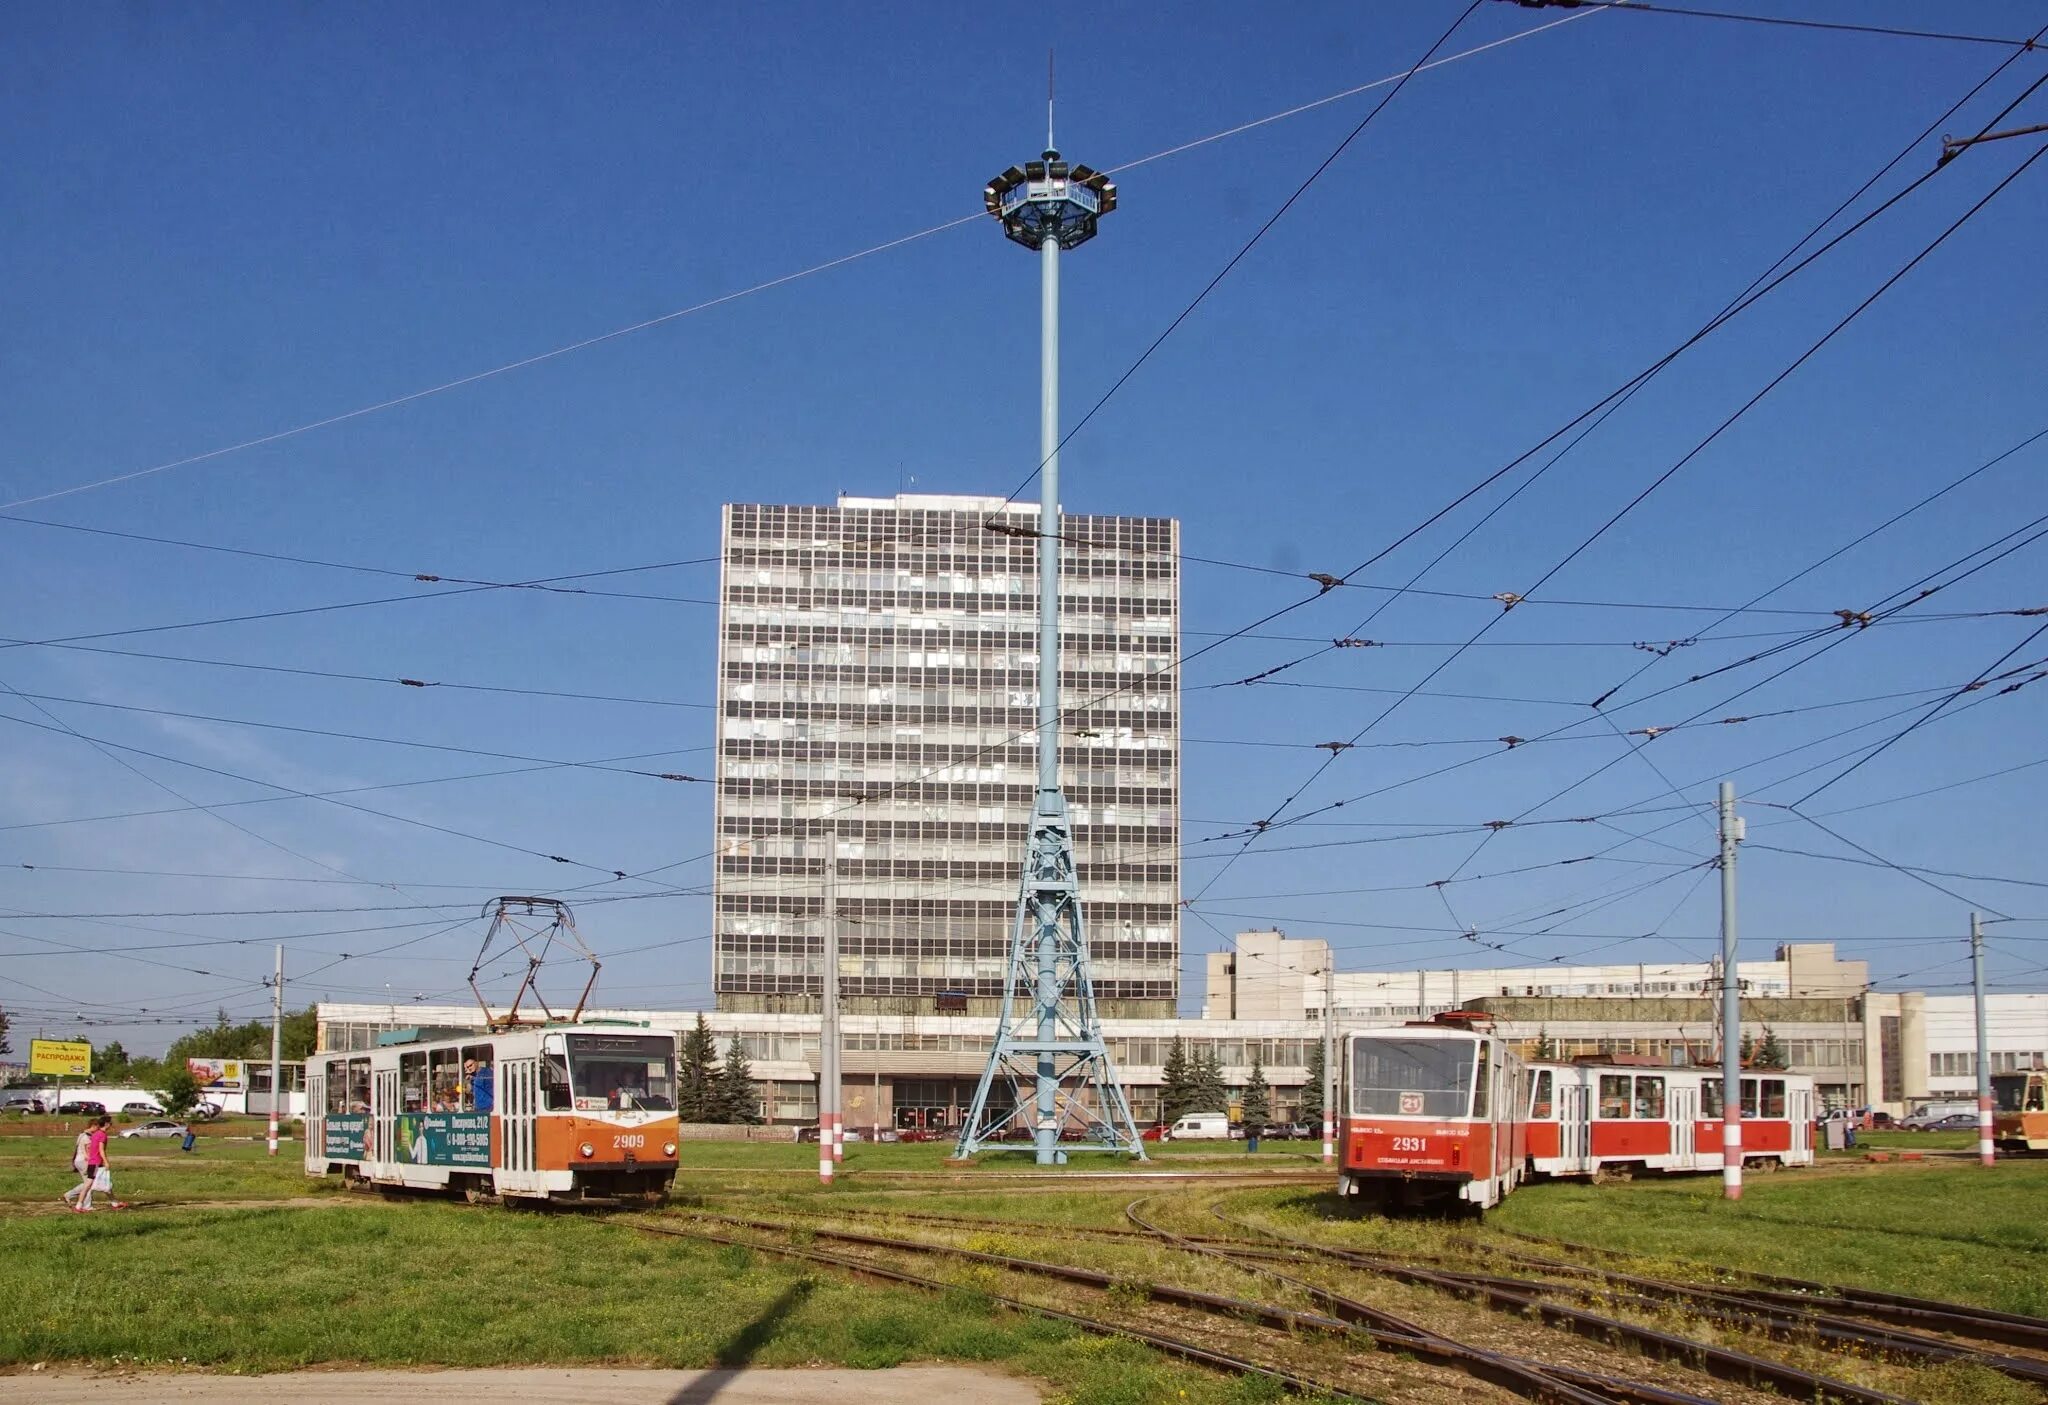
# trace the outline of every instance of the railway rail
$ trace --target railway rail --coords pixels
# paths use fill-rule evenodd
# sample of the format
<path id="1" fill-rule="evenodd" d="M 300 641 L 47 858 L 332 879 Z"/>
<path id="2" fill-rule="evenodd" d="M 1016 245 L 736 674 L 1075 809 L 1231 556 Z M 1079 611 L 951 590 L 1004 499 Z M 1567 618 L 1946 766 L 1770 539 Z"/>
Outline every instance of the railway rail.
<path id="1" fill-rule="evenodd" d="M 1743 1291 L 1679 1282 L 1503 1251 L 1502 1256 L 1548 1273 L 1596 1280 L 1593 1286 L 1503 1276 L 1445 1266 L 1444 1256 L 1392 1258 L 1316 1245 L 1230 1218 L 1213 1205 L 1209 1212 L 1223 1223 L 1277 1241 L 1297 1253 L 1470 1296 L 1511 1312 L 1542 1314 L 1545 1320 L 1579 1329 L 1575 1315 L 1558 1320 L 1541 1301 L 1546 1297 L 1568 1297 L 1580 1302 L 1666 1312 L 1675 1304 L 1688 1316 L 1771 1339 L 1924 1366 L 1966 1361 L 2037 1386 L 2048 1386 L 2048 1358 L 1988 1352 L 1970 1343 L 1987 1341 L 2048 1349 L 2048 1322 L 1993 1313 L 1980 1320 L 1976 1310 L 1957 1304 L 1915 1299 L 1910 1309 L 1886 1303 L 1871 1304 L 1880 1314 L 1906 1315 L 1924 1325 L 1940 1325 L 1950 1337 L 1876 1326 L 1851 1318 L 1865 1306 L 1843 1294 L 1857 1291 L 1806 1285 L 1824 1296 L 1817 1298 L 1775 1291 Z"/>

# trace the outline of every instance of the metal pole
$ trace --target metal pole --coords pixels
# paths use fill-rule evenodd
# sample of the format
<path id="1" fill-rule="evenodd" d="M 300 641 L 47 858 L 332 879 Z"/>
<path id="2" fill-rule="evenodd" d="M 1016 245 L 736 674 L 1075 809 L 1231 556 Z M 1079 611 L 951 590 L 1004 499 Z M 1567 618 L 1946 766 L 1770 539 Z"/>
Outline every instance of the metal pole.
<path id="1" fill-rule="evenodd" d="M 281 1080 L 281 1045 L 284 993 L 283 946 L 279 943 L 276 947 L 274 989 L 274 1013 L 270 1068 L 270 1104 L 267 1145 L 269 1156 L 277 1156 L 279 1149 L 279 1101 L 282 1095 Z"/>
<path id="2" fill-rule="evenodd" d="M 1743 1150 L 1741 1123 L 1741 1023 L 1737 949 L 1736 890 L 1737 845 L 1741 837 L 1741 822 L 1735 812 L 1735 794 L 1732 782 L 1720 782 L 1718 803 L 1721 879 L 1723 1097 L 1722 1102 L 1722 1139 L 1724 1198 L 1734 1201 L 1741 1197 Z"/>
<path id="3" fill-rule="evenodd" d="M 1322 1156 L 1325 1167 L 1333 1164 L 1335 1157 L 1335 1118 L 1334 981 L 1334 961 L 1326 955 L 1323 1034 L 1323 1055 L 1324 1069 L 1322 1129 Z"/>
<path id="4" fill-rule="evenodd" d="M 1983 967 L 1983 938 L 1980 914 L 1972 912 L 1970 916 L 1975 1020 L 1976 1075 L 1979 1141 L 1978 1146 L 1981 1165 L 1989 1167 L 1995 1164 L 1993 1113 L 1990 1079 L 1986 1000 Z"/>
<path id="5" fill-rule="evenodd" d="M 839 1061 L 841 1041 L 839 1027 L 839 944 L 837 900 L 836 835 L 828 835 L 823 898 L 823 969 L 821 973 L 821 1030 L 819 1106 L 819 1173 L 822 1185 L 832 1184 L 836 1162 L 842 1158 L 837 1135 L 837 1113 L 840 1078 Z"/>
<path id="6" fill-rule="evenodd" d="M 1040 616 L 1038 791 L 1058 791 L 1058 730 L 1060 695 L 1059 586 L 1060 525 L 1058 488 L 1059 292 L 1059 239 L 1047 236 L 1040 245 L 1042 278 L 1041 410 L 1041 504 L 1039 520 Z M 1059 998 L 1057 912 L 1038 911 L 1037 960 L 1038 1039 L 1049 1042 L 1057 1038 L 1055 1013 Z M 1058 1083 L 1056 1055 L 1041 1051 L 1036 1061 L 1035 1163 L 1041 1165 L 1056 1164 L 1058 1132 L 1056 1110 Z"/>

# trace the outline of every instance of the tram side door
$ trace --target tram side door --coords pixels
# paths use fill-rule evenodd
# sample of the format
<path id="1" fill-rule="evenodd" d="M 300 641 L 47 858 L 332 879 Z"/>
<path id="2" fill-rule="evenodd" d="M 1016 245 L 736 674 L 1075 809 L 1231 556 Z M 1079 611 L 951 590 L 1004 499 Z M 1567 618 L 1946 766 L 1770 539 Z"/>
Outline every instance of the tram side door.
<path id="1" fill-rule="evenodd" d="M 1672 1087 L 1668 1109 L 1674 1158 L 1679 1168 L 1688 1169 L 1696 1165 L 1696 1135 L 1697 1091 L 1695 1087 Z"/>
<path id="2" fill-rule="evenodd" d="M 325 1158 L 324 1116 L 326 1105 L 326 1087 L 327 1079 L 326 1064 L 308 1064 L 307 1095 L 304 1142 L 307 1159 Z"/>
<path id="3" fill-rule="evenodd" d="M 396 1160 L 395 1125 L 399 1101 L 399 1074 L 396 1068 L 375 1071 L 373 1083 L 372 1110 L 374 1151 L 373 1160 L 388 1165 Z"/>
<path id="4" fill-rule="evenodd" d="M 1586 1167 L 1590 1157 L 1589 1088 L 1585 1082 L 1575 1079 L 1559 1087 L 1560 1133 L 1561 1155 L 1572 1168 Z"/>
<path id="5" fill-rule="evenodd" d="M 503 1139 L 502 1168 L 509 1172 L 531 1173 L 536 1169 L 536 1113 L 539 1101 L 538 1062 L 531 1058 L 503 1060 L 500 1073 L 499 1102 Z"/>

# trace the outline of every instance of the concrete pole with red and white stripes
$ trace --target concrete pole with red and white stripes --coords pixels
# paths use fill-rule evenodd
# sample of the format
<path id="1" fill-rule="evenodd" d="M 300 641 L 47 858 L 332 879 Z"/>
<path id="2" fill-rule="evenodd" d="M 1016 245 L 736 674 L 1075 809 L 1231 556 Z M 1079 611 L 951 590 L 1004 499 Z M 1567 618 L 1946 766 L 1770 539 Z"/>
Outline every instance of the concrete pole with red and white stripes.
<path id="1" fill-rule="evenodd" d="M 1722 1052 L 1723 1058 L 1722 1139 L 1724 1198 L 1735 1201 L 1741 1197 L 1743 1168 L 1740 987 L 1737 956 L 1736 894 L 1737 845 L 1742 836 L 1742 822 L 1736 814 L 1734 788 L 1731 782 L 1720 783 L 1718 800 L 1722 909 Z"/>
<path id="2" fill-rule="evenodd" d="M 824 926 L 821 980 L 821 1032 L 819 1102 L 819 1172 L 822 1185 L 832 1184 L 836 1164 L 844 1157 L 839 1137 L 840 1050 L 839 1013 L 839 939 L 837 901 L 837 832 L 827 836 L 828 848 L 825 867 L 822 912 Z"/>
<path id="3" fill-rule="evenodd" d="M 282 1028 L 284 979 L 283 970 L 283 947 L 279 943 L 276 947 L 276 960 L 274 986 L 274 1016 L 270 1068 L 270 1105 L 267 1142 L 268 1154 L 273 1157 L 278 1154 L 280 1137 L 279 1101 L 283 1094 L 281 1084 L 281 1032 Z"/>
<path id="4" fill-rule="evenodd" d="M 1323 1164 L 1328 1167 L 1335 1161 L 1335 1086 L 1334 1010 L 1335 994 L 1333 954 L 1326 943 L 1323 1044 L 1322 1149 Z"/>
<path id="5" fill-rule="evenodd" d="M 1995 1165 L 1995 1148 L 1988 1043 L 1986 1001 L 1983 967 L 1983 935 L 1980 915 L 1973 911 L 1970 916 L 1971 930 L 1970 936 L 1974 994 L 1978 1138 L 1978 1147 L 1981 1164 L 1987 1167 Z"/>

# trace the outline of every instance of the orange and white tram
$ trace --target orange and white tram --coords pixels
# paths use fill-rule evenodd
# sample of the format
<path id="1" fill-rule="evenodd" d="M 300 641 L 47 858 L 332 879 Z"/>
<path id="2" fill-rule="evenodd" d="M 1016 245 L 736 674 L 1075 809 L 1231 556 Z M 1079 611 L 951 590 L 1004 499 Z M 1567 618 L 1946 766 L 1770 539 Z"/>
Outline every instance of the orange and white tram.
<path id="1" fill-rule="evenodd" d="M 1990 1080 L 1993 1093 L 1993 1134 L 1999 1151 L 2009 1154 L 2031 1151 L 2048 1151 L 2048 1071 L 2038 1067 L 2028 1070 L 1992 1074 Z"/>
<path id="2" fill-rule="evenodd" d="M 1526 1066 L 1518 1053 L 1491 1032 L 1488 1017 L 1459 1011 L 1399 1027 L 1353 1034 L 1347 1039 L 1340 1097 L 1340 1194 L 1375 1203 L 1382 1208 L 1452 1205 L 1484 1210 L 1501 1202 L 1523 1178 L 1528 1160 L 1523 1115 L 1527 1095 Z"/>
<path id="3" fill-rule="evenodd" d="M 1526 1110 L 1529 1170 L 1544 1177 L 1591 1177 L 1603 1172 L 1707 1172 L 1722 1169 L 1722 1075 L 1717 1069 L 1639 1065 L 1591 1060 L 1530 1065 Z M 1743 1075 L 1741 1115 L 1745 1164 L 1806 1165 L 1814 1160 L 1815 1093 L 1811 1077 L 1772 1069 Z"/>
<path id="4" fill-rule="evenodd" d="M 584 1023 L 521 1026 L 502 1031 L 396 1031 L 371 1051 L 315 1054 L 307 1062 L 306 1174 L 335 1175 L 374 1186 L 463 1192 L 472 1200 L 501 1197 L 592 1202 L 658 1198 L 667 1193 L 677 1167 L 676 1042 L 674 1035 L 622 1024 Z"/>

